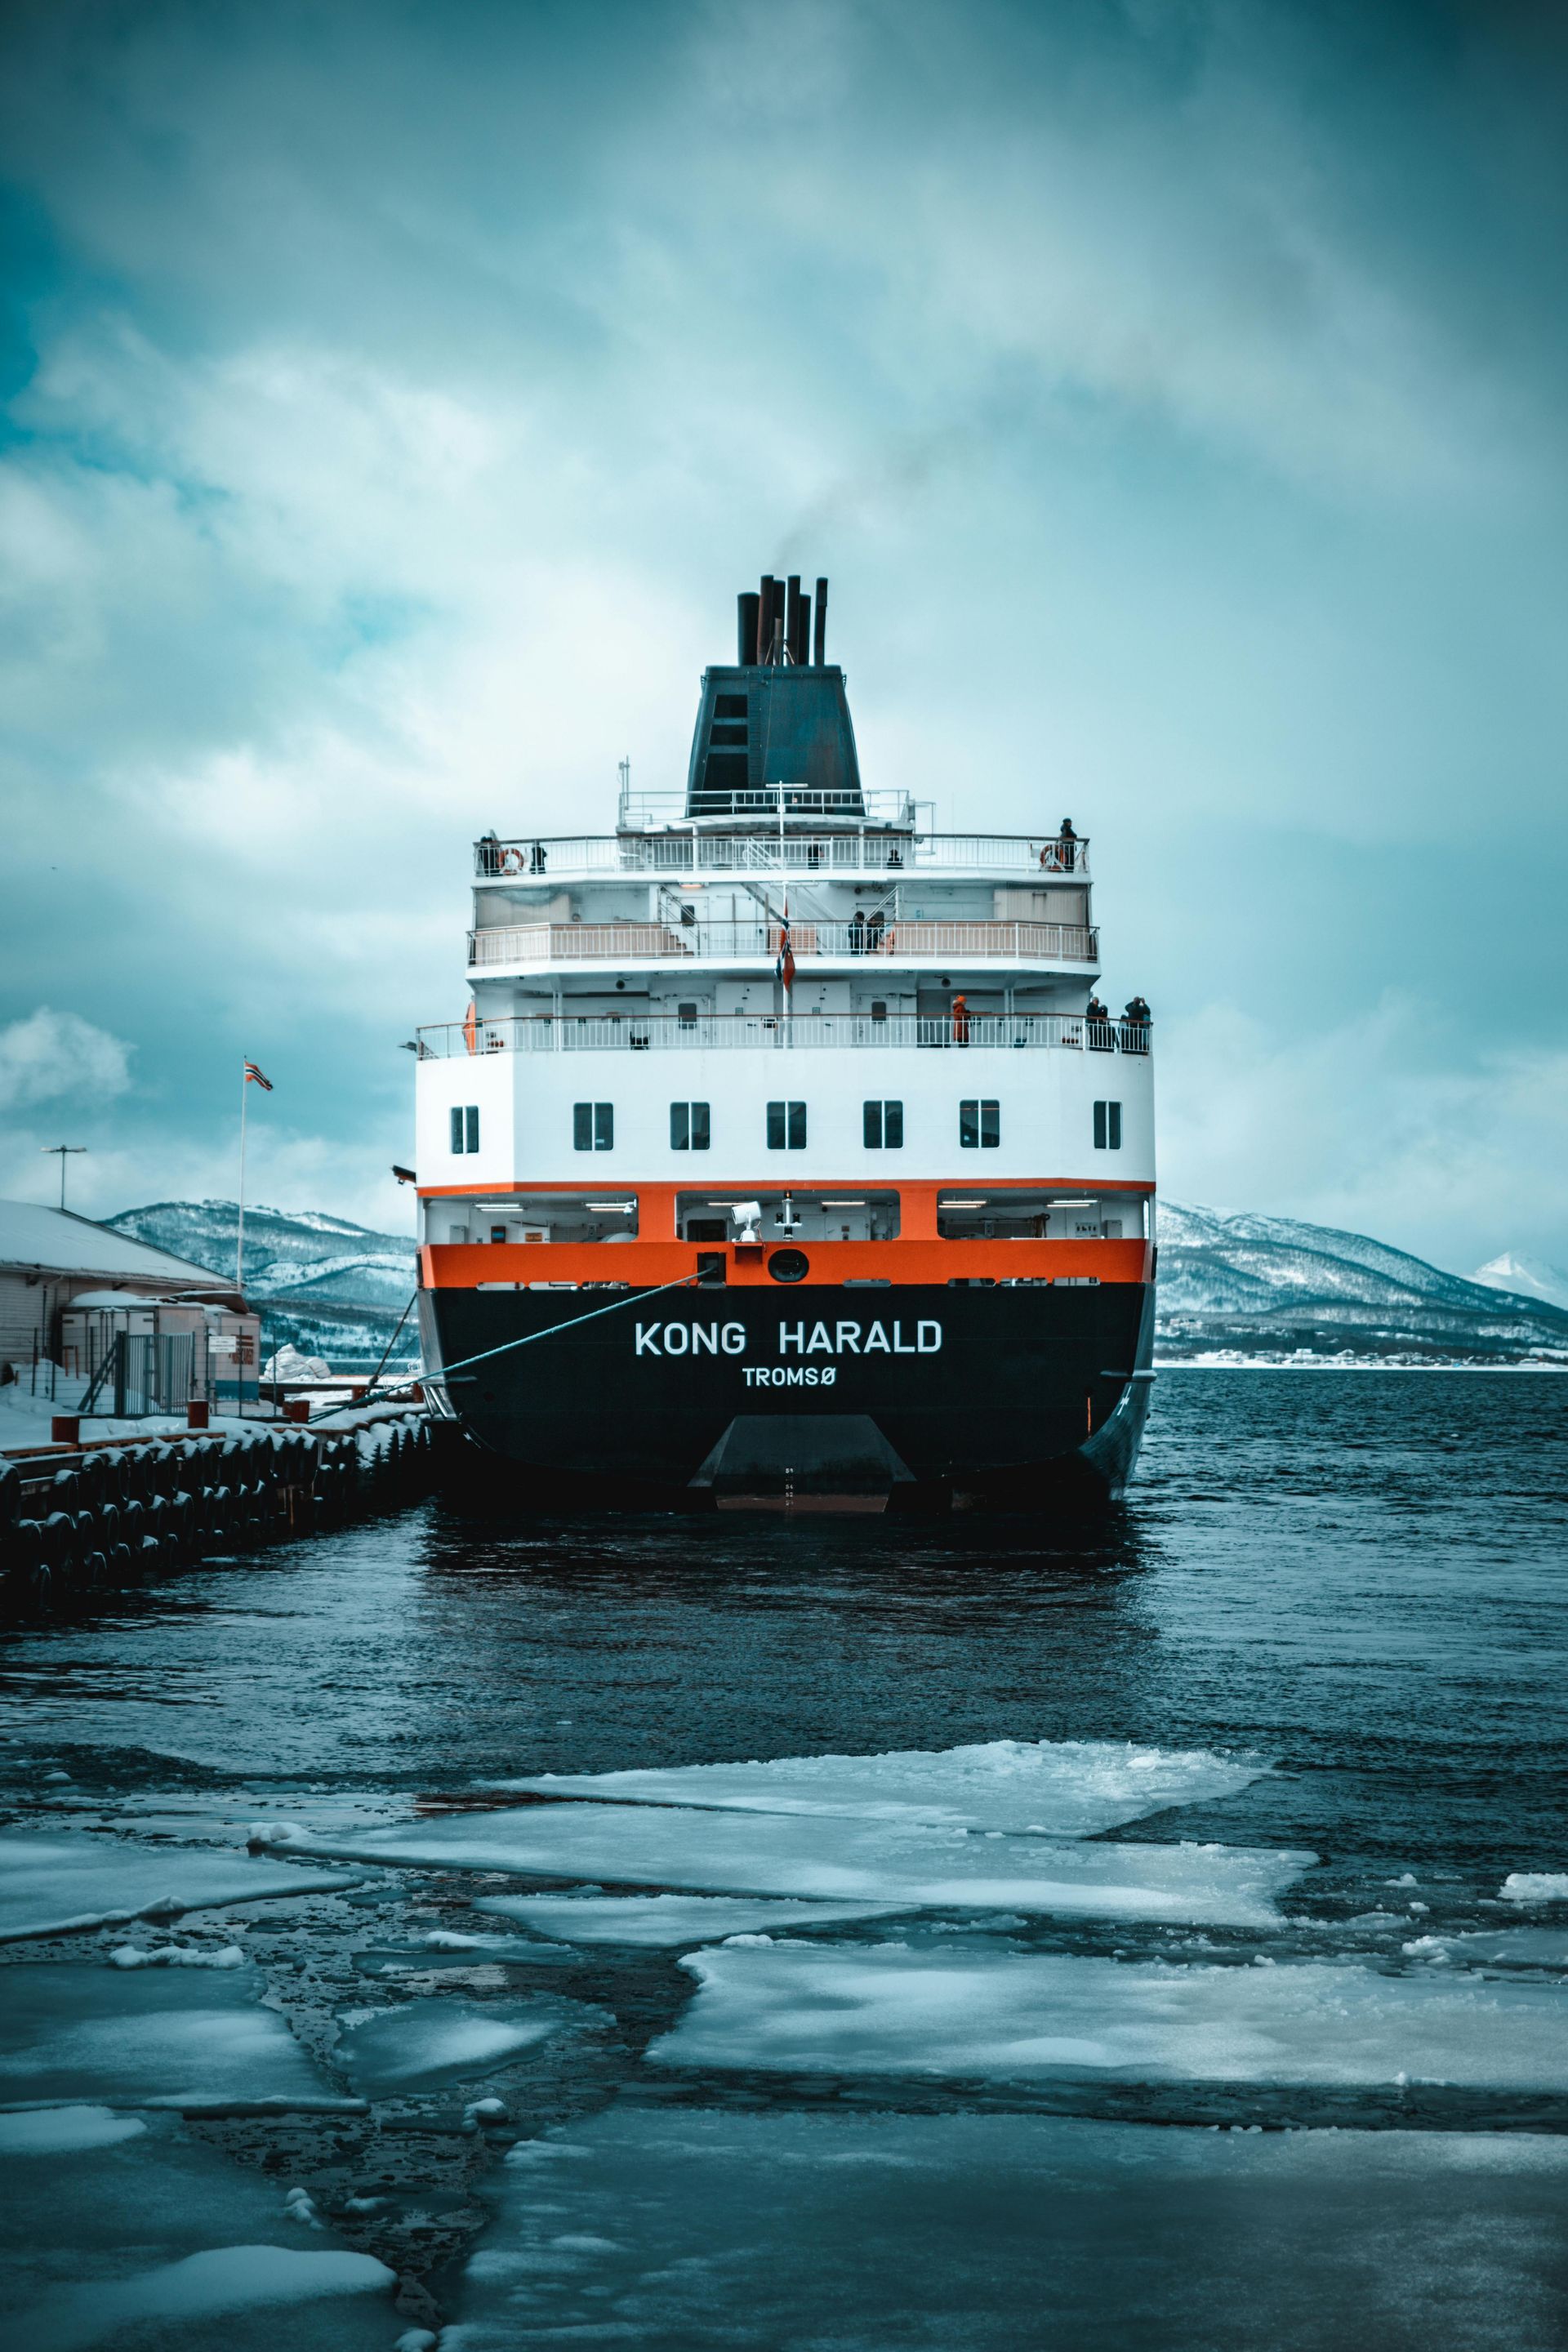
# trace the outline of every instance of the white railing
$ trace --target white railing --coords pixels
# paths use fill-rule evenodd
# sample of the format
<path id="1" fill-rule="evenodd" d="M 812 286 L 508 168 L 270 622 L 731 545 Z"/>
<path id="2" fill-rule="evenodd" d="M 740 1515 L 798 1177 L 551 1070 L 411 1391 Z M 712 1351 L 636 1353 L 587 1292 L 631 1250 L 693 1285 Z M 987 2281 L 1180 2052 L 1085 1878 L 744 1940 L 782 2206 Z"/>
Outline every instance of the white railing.
<path id="1" fill-rule="evenodd" d="M 500 926 L 468 933 L 468 969 L 596 961 L 622 963 L 643 960 L 744 961 L 777 958 L 783 936 L 777 924 L 717 921 L 689 926 L 632 923 Z M 797 962 L 818 958 L 871 958 L 900 962 L 931 958 L 942 961 L 1002 958 L 1022 962 L 1094 962 L 1099 937 L 1092 928 L 1055 923 L 992 921 L 948 922 L 881 918 L 848 921 L 800 921 L 791 924 L 791 943 Z"/>
<path id="2" fill-rule="evenodd" d="M 695 827 L 641 835 L 521 838 L 504 841 L 487 835 L 475 845 L 475 876 L 481 880 L 523 882 L 609 874 L 845 874 L 994 870 L 1011 874 L 1089 875 L 1088 840 L 1043 834 L 1028 836 L 917 833 L 785 833 L 784 836 L 712 833 Z"/>
<path id="3" fill-rule="evenodd" d="M 863 1015 L 827 1014 L 808 1016 L 723 1015 L 692 1018 L 628 1015 L 532 1015 L 435 1024 L 416 1032 L 421 1058 L 505 1052 L 799 1050 L 905 1047 L 934 1049 L 1058 1049 L 1147 1055 L 1152 1033 L 1148 1023 L 1091 1021 L 1081 1015 L 904 1016 L 880 1020 Z"/>

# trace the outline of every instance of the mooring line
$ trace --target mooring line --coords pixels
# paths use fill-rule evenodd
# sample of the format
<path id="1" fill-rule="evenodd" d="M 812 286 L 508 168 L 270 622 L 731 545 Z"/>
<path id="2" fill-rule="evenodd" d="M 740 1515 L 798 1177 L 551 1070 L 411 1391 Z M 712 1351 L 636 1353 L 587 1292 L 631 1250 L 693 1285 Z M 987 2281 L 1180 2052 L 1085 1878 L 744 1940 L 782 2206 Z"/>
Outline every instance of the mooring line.
<path id="1" fill-rule="evenodd" d="M 563 1322 L 527 1334 L 447 1367 L 437 1373 L 425 1372 L 406 1381 L 361 1400 L 360 1404 L 331 1408 L 310 1425 L 319 1427 L 331 1413 L 360 1410 L 372 1403 L 388 1401 L 406 1391 L 425 1385 L 445 1384 L 452 1374 L 546 1337 L 552 1337 L 593 1319 L 677 1288 L 694 1286 L 702 1277 L 695 1272 L 654 1288 L 629 1291 L 627 1296 Z"/>

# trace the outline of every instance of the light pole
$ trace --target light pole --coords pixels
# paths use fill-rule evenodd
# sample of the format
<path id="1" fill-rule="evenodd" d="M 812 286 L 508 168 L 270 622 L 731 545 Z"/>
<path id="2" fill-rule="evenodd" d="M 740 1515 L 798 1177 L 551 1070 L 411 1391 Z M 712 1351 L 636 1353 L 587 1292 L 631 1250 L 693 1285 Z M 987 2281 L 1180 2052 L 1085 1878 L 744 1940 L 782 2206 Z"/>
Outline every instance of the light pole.
<path id="1" fill-rule="evenodd" d="M 63 1213 L 66 1207 L 66 1193 L 67 1164 L 68 1157 L 85 1154 L 89 1148 L 60 1145 L 53 1147 L 40 1147 L 41 1151 L 47 1155 L 58 1155 L 60 1160 L 60 1191 L 59 1208 Z"/>

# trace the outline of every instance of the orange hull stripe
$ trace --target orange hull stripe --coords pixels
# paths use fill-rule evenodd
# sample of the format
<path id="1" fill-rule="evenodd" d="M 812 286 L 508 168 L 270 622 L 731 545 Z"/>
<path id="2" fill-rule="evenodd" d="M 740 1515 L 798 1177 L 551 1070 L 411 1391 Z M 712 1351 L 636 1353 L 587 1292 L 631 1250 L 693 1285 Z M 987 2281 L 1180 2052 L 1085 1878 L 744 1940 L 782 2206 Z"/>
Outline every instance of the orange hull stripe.
<path id="1" fill-rule="evenodd" d="M 1098 1277 L 1101 1283 L 1136 1284 L 1150 1280 L 1152 1252 L 1142 1240 L 995 1240 L 953 1241 L 902 1239 L 889 1242 L 775 1243 L 745 1251 L 730 1244 L 640 1241 L 619 1244 L 474 1244 L 426 1245 L 421 1254 L 425 1287 L 473 1289 L 480 1285 L 618 1281 L 649 1286 L 696 1273 L 699 1258 L 724 1252 L 730 1286 L 765 1286 L 785 1301 L 794 1288 L 839 1286 L 847 1279 L 884 1278 L 893 1285 L 942 1285 L 954 1277 Z M 766 1270 L 767 1258 L 781 1246 L 802 1246 L 809 1261 L 809 1273 L 799 1285 L 776 1285 Z"/>

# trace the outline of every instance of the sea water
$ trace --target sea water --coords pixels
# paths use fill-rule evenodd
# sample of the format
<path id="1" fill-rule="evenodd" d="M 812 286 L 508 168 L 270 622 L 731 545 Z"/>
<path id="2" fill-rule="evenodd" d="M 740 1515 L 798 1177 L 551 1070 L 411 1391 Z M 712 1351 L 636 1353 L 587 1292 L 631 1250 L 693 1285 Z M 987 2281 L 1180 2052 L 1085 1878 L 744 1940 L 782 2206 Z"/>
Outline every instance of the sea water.
<path id="1" fill-rule="evenodd" d="M 394 2343 L 424 2321 L 385 2282 L 430 2277 L 457 2346 L 596 2340 L 659 2345 L 1303 2347 L 1439 2340 L 1461 2352 L 1563 2342 L 1568 2020 L 1567 1384 L 1550 1375 L 1187 1372 L 1162 1377 L 1137 1484 L 1121 1511 L 996 1521 L 554 1520 L 453 1501 L 105 1599 L 93 1617 L 18 1633 L 0 1654 L 1 1895 L 13 1996 L 0 2191 L 58 2168 L 47 2262 L 17 2237 L 11 2307 L 81 2343 L 160 2313 L 189 2352 L 284 2326 Z M 180 2177 L 179 2224 L 132 2247 L 103 2221 L 132 2182 Z M 276 2189 L 276 2226 L 257 2221 L 256 2179 Z"/>

